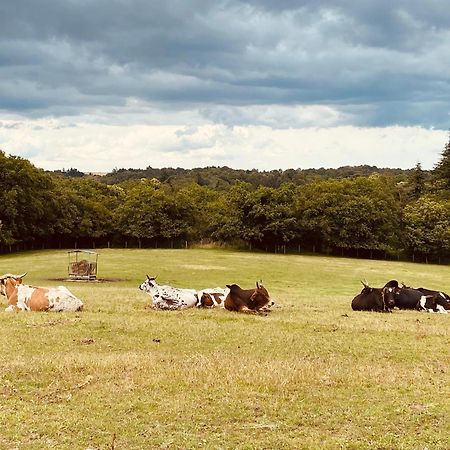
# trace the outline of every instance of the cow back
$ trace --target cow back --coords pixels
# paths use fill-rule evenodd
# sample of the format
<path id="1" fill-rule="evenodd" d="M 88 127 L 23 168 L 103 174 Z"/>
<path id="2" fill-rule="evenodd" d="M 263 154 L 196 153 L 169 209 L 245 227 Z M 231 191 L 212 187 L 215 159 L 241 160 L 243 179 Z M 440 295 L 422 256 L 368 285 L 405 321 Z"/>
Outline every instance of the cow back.
<path id="1" fill-rule="evenodd" d="M 225 300 L 224 307 L 230 311 L 241 311 L 245 309 L 254 311 L 258 311 L 268 305 L 270 298 L 268 291 L 261 285 L 256 288 L 244 290 L 234 283 L 233 285 L 226 285 L 230 290 Z"/>
<path id="2" fill-rule="evenodd" d="M 422 297 L 426 298 L 424 294 L 418 290 L 411 288 L 397 288 L 394 293 L 395 305 L 400 309 L 416 309 Z"/>

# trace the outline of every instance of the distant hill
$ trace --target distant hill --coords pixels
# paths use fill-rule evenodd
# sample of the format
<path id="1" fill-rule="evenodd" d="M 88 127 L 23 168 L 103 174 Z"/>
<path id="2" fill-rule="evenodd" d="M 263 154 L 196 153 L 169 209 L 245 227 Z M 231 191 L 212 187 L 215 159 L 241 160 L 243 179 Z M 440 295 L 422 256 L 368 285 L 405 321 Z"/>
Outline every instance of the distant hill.
<path id="1" fill-rule="evenodd" d="M 369 176 L 375 174 L 380 174 L 397 177 L 401 180 L 407 178 L 412 170 L 381 168 L 375 166 L 364 165 L 360 166 L 346 166 L 330 169 L 321 168 L 317 169 L 295 169 L 262 171 L 255 169 L 250 170 L 234 169 L 226 166 L 220 167 L 210 167 L 189 169 L 179 168 L 163 168 L 159 169 L 150 167 L 143 169 L 117 169 L 100 177 L 96 177 L 101 183 L 115 184 L 130 180 L 145 178 L 150 179 L 157 179 L 163 183 L 177 186 L 193 182 L 219 190 L 225 189 L 239 181 L 244 181 L 255 187 L 262 185 L 276 188 L 287 182 L 291 182 L 297 185 L 305 184 L 315 179 L 348 178 L 359 176 Z"/>

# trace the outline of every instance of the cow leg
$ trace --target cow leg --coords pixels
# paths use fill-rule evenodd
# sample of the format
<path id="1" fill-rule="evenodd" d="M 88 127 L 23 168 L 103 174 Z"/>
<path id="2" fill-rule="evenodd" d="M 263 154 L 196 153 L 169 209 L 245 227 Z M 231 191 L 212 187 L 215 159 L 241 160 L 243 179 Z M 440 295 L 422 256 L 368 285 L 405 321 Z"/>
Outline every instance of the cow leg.
<path id="1" fill-rule="evenodd" d="M 17 312 L 19 311 L 19 307 L 18 309 L 15 305 L 9 305 L 6 309 L 5 307 L 5 312 Z"/>
<path id="2" fill-rule="evenodd" d="M 239 307 L 239 312 L 245 313 L 248 314 L 257 314 L 257 311 L 255 310 L 253 310 L 244 305 L 241 305 L 240 309 Z"/>
<path id="3" fill-rule="evenodd" d="M 418 310 L 429 311 L 426 307 L 427 296 L 422 296 L 417 304 L 417 308 Z"/>
<path id="4" fill-rule="evenodd" d="M 264 308 L 265 307 L 257 309 L 252 309 L 245 307 L 245 309 L 244 311 L 240 310 L 248 314 L 260 315 L 263 316 L 267 316 L 270 311 Z"/>
<path id="5" fill-rule="evenodd" d="M 266 305 L 261 308 L 262 311 L 267 312 L 267 313 L 272 311 L 272 305 L 273 307 L 275 303 L 272 301 L 271 303 Z"/>
<path id="6" fill-rule="evenodd" d="M 447 301 L 440 296 L 435 299 L 435 312 L 447 314 L 448 312 L 446 308 L 447 304 Z"/>

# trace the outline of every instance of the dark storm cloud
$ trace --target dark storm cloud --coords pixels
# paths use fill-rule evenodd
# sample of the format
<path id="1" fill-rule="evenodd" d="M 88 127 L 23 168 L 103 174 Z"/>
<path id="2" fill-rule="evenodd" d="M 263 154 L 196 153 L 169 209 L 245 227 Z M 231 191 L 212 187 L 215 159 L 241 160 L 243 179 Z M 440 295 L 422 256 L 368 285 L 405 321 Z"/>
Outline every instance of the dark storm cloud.
<path id="1" fill-rule="evenodd" d="M 353 118 L 353 125 L 421 125 L 449 128 L 450 77 L 447 66 L 450 59 L 450 13 L 444 1 L 381 1 L 376 2 L 346 1 L 283 1 L 259 0 L 237 1 L 173 0 L 166 2 L 150 2 L 142 0 L 44 0 L 37 2 L 21 0 L 3 0 L 0 5 L 0 110 L 37 116 L 77 114 L 90 109 L 125 105 L 130 97 L 165 107 L 212 111 L 208 118 L 214 121 L 214 105 L 244 106 L 263 105 L 330 105 Z"/>

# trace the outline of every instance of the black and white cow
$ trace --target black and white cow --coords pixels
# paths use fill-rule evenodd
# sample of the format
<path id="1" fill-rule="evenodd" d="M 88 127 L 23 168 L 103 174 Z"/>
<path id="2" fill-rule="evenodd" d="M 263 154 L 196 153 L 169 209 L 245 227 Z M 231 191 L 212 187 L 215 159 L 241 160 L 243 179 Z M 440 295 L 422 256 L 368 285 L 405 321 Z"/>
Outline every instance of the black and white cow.
<path id="1" fill-rule="evenodd" d="M 427 306 L 431 307 L 434 311 L 438 310 L 440 305 L 446 311 L 450 310 L 450 296 L 444 292 L 440 291 L 434 291 L 430 289 L 422 288 L 418 288 L 416 289 L 426 295 L 433 295 L 433 299 Z M 442 312 L 444 311 L 439 311 Z"/>
<path id="2" fill-rule="evenodd" d="M 148 274 L 145 281 L 138 288 L 148 294 L 152 297 L 152 306 L 157 309 L 176 310 L 194 307 L 198 301 L 197 291 L 193 289 L 186 289 L 176 288 L 166 285 L 159 285 L 156 281 L 156 277 L 150 277 Z"/>
<path id="3" fill-rule="evenodd" d="M 439 292 L 421 288 L 420 289 L 416 289 L 409 287 L 404 284 L 400 287 L 397 280 L 391 280 L 384 286 L 394 288 L 394 294 L 395 306 L 401 309 L 413 309 L 421 311 L 436 312 L 447 313 L 445 306 L 448 302 L 438 294 L 441 294 Z"/>

